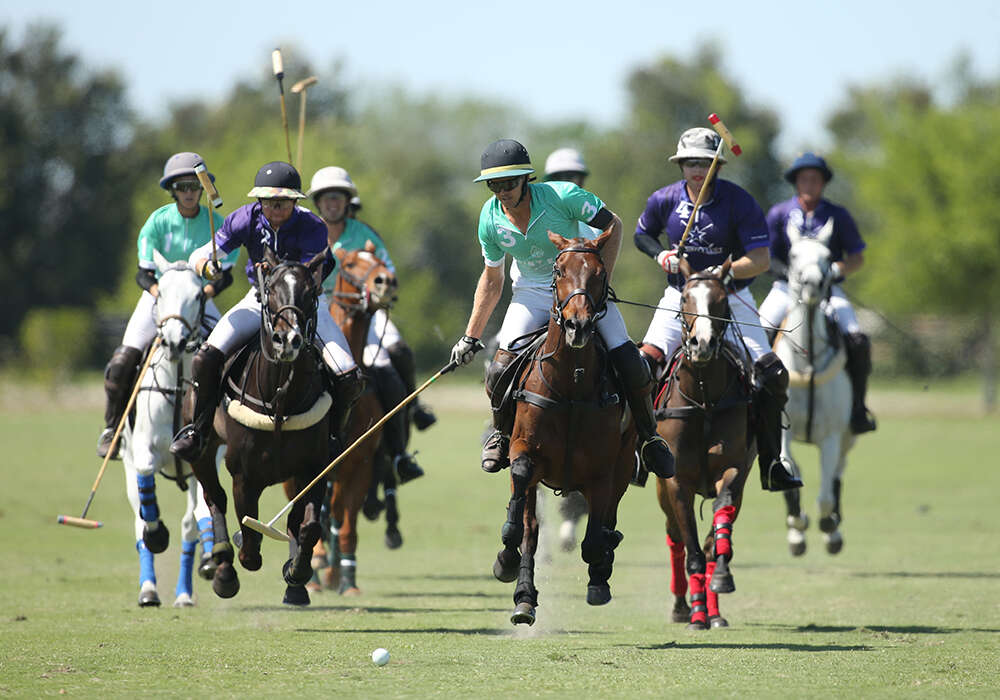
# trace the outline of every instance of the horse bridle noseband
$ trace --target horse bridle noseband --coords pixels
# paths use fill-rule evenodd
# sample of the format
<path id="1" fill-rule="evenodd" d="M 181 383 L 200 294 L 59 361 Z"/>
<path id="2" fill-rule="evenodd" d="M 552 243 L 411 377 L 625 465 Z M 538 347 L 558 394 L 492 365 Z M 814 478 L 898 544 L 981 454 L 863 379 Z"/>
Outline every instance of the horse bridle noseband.
<path id="1" fill-rule="evenodd" d="M 565 253 L 587 253 L 597 255 L 600 260 L 600 252 L 597 248 L 581 247 L 574 247 L 560 250 L 555 259 L 553 265 L 554 276 L 551 287 L 553 299 L 553 309 L 549 312 L 556 324 L 562 329 L 565 321 L 562 312 L 572 298 L 579 295 L 584 296 L 586 300 L 595 311 L 592 318 L 595 323 L 607 314 L 607 304 L 609 297 L 609 285 L 608 278 L 605 271 L 604 283 L 600 298 L 599 304 L 595 302 L 587 290 L 583 288 L 576 288 L 564 299 L 560 301 L 554 274 L 558 272 L 557 262 L 560 256 Z"/>
<path id="2" fill-rule="evenodd" d="M 280 307 L 272 313 L 269 308 L 269 280 L 283 268 L 301 267 L 309 272 L 305 265 L 296 262 L 284 261 L 278 265 L 266 271 L 262 276 L 259 289 L 261 301 L 261 324 L 262 342 L 265 336 L 270 337 L 274 331 L 274 321 L 289 311 L 295 316 L 295 324 L 303 328 L 302 332 L 307 342 L 312 342 L 315 331 L 317 315 L 318 295 L 311 275 L 306 275 L 310 283 L 309 289 L 313 297 L 311 312 L 307 314 L 306 311 L 293 304 L 286 304 Z"/>
<path id="3" fill-rule="evenodd" d="M 726 293 L 725 302 L 725 316 L 721 317 L 708 316 L 714 325 L 716 319 L 721 319 L 724 324 L 732 323 L 731 310 L 728 299 L 728 291 L 718 277 L 707 275 L 696 274 L 686 279 L 685 287 L 693 281 L 710 281 L 719 284 Z M 682 335 L 683 339 L 682 346 L 685 356 L 688 356 L 688 344 L 690 340 L 694 321 L 688 322 L 686 316 L 693 315 L 696 319 L 702 315 L 686 312 L 681 309 L 678 311 L 683 331 Z M 723 345 L 722 336 L 726 333 L 724 329 L 719 335 L 719 340 L 715 345 L 711 356 L 713 360 L 717 358 Z"/>
<path id="4" fill-rule="evenodd" d="M 161 332 L 164 325 L 171 320 L 176 320 L 180 322 L 188 332 L 188 340 L 185 348 L 185 352 L 191 351 L 197 348 L 202 334 L 207 300 L 207 295 L 202 287 L 198 295 L 199 307 L 195 323 L 192 325 L 186 318 L 179 314 L 169 314 L 161 317 L 156 315 L 156 323 L 157 333 Z M 157 297 L 154 303 L 154 308 L 158 310 L 159 297 Z"/>

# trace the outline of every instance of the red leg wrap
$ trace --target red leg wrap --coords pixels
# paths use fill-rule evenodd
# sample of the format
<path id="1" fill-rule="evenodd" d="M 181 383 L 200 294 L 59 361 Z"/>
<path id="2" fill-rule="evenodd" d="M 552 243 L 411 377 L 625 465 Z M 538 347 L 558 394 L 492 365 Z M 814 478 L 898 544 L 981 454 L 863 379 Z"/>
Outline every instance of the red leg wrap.
<path id="1" fill-rule="evenodd" d="M 706 591 L 706 581 L 705 574 L 694 574 L 690 577 L 691 605 L 691 614 L 690 623 L 698 623 L 707 624 Z"/>
<path id="2" fill-rule="evenodd" d="M 718 594 L 714 593 L 709 589 L 707 592 L 707 612 L 709 617 L 715 617 L 720 615 L 718 603 Z M 716 565 L 715 561 L 708 561 L 706 567 L 706 580 L 710 581 L 715 569 Z"/>
<path id="3" fill-rule="evenodd" d="M 735 507 L 731 505 L 720 508 L 715 513 L 713 523 L 714 543 L 715 553 L 716 557 L 721 556 L 725 556 L 729 560 L 732 556 L 732 549 L 731 538 L 733 523 L 735 516 Z"/>
<path id="4" fill-rule="evenodd" d="M 673 542 L 668 534 L 666 539 L 670 552 L 671 576 L 671 592 L 676 596 L 685 596 L 688 590 L 688 582 L 685 567 L 685 560 L 686 554 L 684 544 Z"/>

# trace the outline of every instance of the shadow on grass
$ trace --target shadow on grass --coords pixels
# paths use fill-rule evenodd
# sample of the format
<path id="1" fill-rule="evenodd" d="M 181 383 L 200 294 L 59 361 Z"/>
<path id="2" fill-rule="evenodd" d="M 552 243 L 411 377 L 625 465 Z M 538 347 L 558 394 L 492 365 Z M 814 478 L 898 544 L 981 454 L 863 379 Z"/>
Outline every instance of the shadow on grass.
<path id="1" fill-rule="evenodd" d="M 246 612 L 276 612 L 280 611 L 313 613 L 320 612 L 362 613 L 383 614 L 430 613 L 465 613 L 474 612 L 497 613 L 509 613 L 509 608 L 478 608 L 472 609 L 465 607 L 439 608 L 425 607 L 397 607 L 353 605 L 333 605 L 315 604 L 299 607 L 278 604 L 271 606 L 264 605 L 256 606 L 248 606 L 241 609 Z"/>
<path id="2" fill-rule="evenodd" d="M 877 648 L 867 645 L 809 644 L 775 643 L 758 643 L 688 642 L 675 642 L 632 647 L 641 650 L 693 649 L 768 650 L 783 650 L 788 651 L 811 652 L 849 651 L 873 651 Z M 633 645 L 617 645 L 627 647 Z"/>
<path id="3" fill-rule="evenodd" d="M 995 633 L 1000 633 L 1000 629 L 992 628 L 960 627 L 945 627 L 922 625 L 864 625 L 860 626 L 840 625 L 792 625 L 753 623 L 748 623 L 748 627 L 762 628 L 801 633 L 848 633 L 852 632 L 884 634 L 951 634 L 972 632 Z"/>
<path id="4" fill-rule="evenodd" d="M 516 628 L 453 628 L 435 627 L 433 628 L 425 628 L 403 629 L 398 628 L 386 629 L 375 629 L 371 628 L 359 629 L 332 628 L 328 629 L 308 628 L 297 628 L 295 632 L 312 633 L 327 633 L 342 634 L 346 633 L 365 634 L 455 634 L 471 636 L 511 636 Z M 545 635 L 564 634 L 584 634 L 589 635 L 606 634 L 605 632 L 590 630 L 583 631 L 575 630 L 545 631 Z"/>
<path id="5" fill-rule="evenodd" d="M 1000 579 L 1000 572 L 974 572 L 964 571 L 946 572 L 913 572 L 903 571 L 881 572 L 859 572 L 848 573 L 851 577 L 870 578 L 937 578 L 948 579 L 952 578 L 959 579 Z"/>
<path id="6" fill-rule="evenodd" d="M 498 594 L 490 594 L 480 591 L 476 592 L 454 591 L 438 591 L 434 592 L 400 592 L 382 593 L 381 596 L 387 598 L 421 598 L 426 597 L 430 598 L 441 597 L 468 598 L 495 598 Z"/>

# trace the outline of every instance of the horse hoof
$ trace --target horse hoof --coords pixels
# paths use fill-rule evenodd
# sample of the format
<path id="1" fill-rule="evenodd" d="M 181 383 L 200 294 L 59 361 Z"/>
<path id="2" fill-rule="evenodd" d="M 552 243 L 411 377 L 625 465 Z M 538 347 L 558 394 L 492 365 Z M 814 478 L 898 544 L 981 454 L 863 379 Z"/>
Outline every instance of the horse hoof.
<path id="1" fill-rule="evenodd" d="M 357 597 L 361 595 L 361 592 L 359 588 L 355 586 L 350 586 L 339 591 L 340 595 L 347 597 Z"/>
<path id="2" fill-rule="evenodd" d="M 248 571 L 258 571 L 262 566 L 262 555 L 258 552 L 252 553 L 241 549 L 238 557 L 241 565 Z"/>
<path id="3" fill-rule="evenodd" d="M 507 569 L 505 568 L 498 558 L 493 565 L 493 574 L 496 579 L 501 582 L 508 583 L 513 582 L 517 577 L 517 568 Z"/>
<path id="4" fill-rule="evenodd" d="M 240 586 L 236 570 L 231 563 L 225 563 L 218 567 L 213 578 L 212 587 L 217 596 L 226 599 L 234 597 L 239 591 Z"/>
<path id="5" fill-rule="evenodd" d="M 314 571 L 319 571 L 329 566 L 328 559 L 324 556 L 320 556 L 314 555 L 309 563 Z"/>
<path id="6" fill-rule="evenodd" d="M 387 530 L 384 537 L 385 546 L 390 549 L 397 549 L 401 547 L 403 543 L 403 539 L 401 533 L 397 528 L 392 530 Z"/>
<path id="7" fill-rule="evenodd" d="M 137 604 L 141 607 L 158 607 L 162 604 L 156 590 L 155 584 L 150 581 L 147 581 L 142 584 Z"/>
<path id="8" fill-rule="evenodd" d="M 302 607 L 310 605 L 310 597 L 308 592 L 304 586 L 287 585 L 282 604 Z"/>
<path id="9" fill-rule="evenodd" d="M 839 531 L 835 531 L 826 538 L 825 546 L 828 553 L 832 555 L 838 554 L 843 549 L 844 541 Z"/>
<path id="10" fill-rule="evenodd" d="M 729 626 L 729 624 L 727 620 L 721 616 L 713 616 L 709 618 L 710 627 L 713 629 L 721 628 L 725 628 Z"/>
<path id="11" fill-rule="evenodd" d="M 322 591 L 323 589 L 321 584 L 313 580 L 312 580 L 304 586 L 308 592 L 313 593 L 317 593 Z"/>
<path id="12" fill-rule="evenodd" d="M 362 510 L 363 514 L 368 520 L 373 521 L 377 520 L 379 516 L 385 508 L 384 502 L 377 499 L 370 499 L 365 501 Z"/>
<path id="13" fill-rule="evenodd" d="M 536 619 L 535 608 L 527 603 L 523 602 L 516 605 L 511 617 L 511 623 L 515 625 L 522 624 L 533 625 Z"/>
<path id="14" fill-rule="evenodd" d="M 180 608 L 195 607 L 195 603 L 190 594 L 185 592 L 177 596 L 173 604 L 173 608 Z"/>
<path id="15" fill-rule="evenodd" d="M 340 570 L 339 566 L 330 566 L 325 571 L 323 575 L 323 584 L 325 588 L 331 590 L 339 588 L 340 578 Z"/>
<path id="16" fill-rule="evenodd" d="M 710 629 L 707 623 L 703 621 L 691 621 L 687 626 L 687 630 L 698 631 L 704 631 Z"/>
<path id="17" fill-rule="evenodd" d="M 168 548 L 169 542 L 169 532 L 162 520 L 158 520 L 155 528 L 151 529 L 148 523 L 144 525 L 142 537 L 147 549 L 154 554 L 159 554 L 163 552 Z"/>
<path id="18" fill-rule="evenodd" d="M 719 575 L 717 571 L 712 577 L 709 588 L 713 593 L 720 594 L 731 593 L 735 591 L 735 587 L 733 578 L 731 574 Z"/>
<path id="19" fill-rule="evenodd" d="M 210 554 L 204 554 L 200 562 L 198 569 L 198 573 L 200 577 L 206 580 L 211 580 L 214 576 L 217 566 L 212 555 Z"/>
<path id="20" fill-rule="evenodd" d="M 689 607 L 685 602 L 676 604 L 674 605 L 671 616 L 672 622 L 677 623 L 689 622 L 691 612 Z"/>
<path id="21" fill-rule="evenodd" d="M 588 585 L 586 599 L 587 604 L 595 606 L 607 604 L 612 598 L 609 585 L 606 584 L 602 585 Z"/>

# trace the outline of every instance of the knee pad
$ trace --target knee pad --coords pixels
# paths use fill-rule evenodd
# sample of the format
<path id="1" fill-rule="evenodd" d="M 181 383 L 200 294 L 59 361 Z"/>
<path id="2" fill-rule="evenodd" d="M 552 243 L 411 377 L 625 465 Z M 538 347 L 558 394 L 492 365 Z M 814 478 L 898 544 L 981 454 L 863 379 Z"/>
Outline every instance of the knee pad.
<path id="1" fill-rule="evenodd" d="M 104 377 L 106 382 L 118 386 L 131 377 L 138 369 L 142 354 L 140 350 L 124 345 L 116 348 L 105 369 Z"/>
<path id="2" fill-rule="evenodd" d="M 497 350 L 493 360 L 487 369 L 485 375 L 485 381 L 487 393 L 491 397 L 503 372 L 510 364 L 516 356 L 516 354 L 505 350 Z"/>
<path id="3" fill-rule="evenodd" d="M 786 396 L 789 383 L 789 374 L 782 362 L 774 352 L 768 352 L 759 358 L 754 364 L 755 373 L 758 378 L 758 383 L 761 388 L 766 389 L 776 396 Z"/>
<path id="4" fill-rule="evenodd" d="M 645 388 L 652 383 L 652 375 L 649 365 L 633 342 L 629 341 L 609 352 L 609 359 L 628 389 L 633 391 Z"/>

